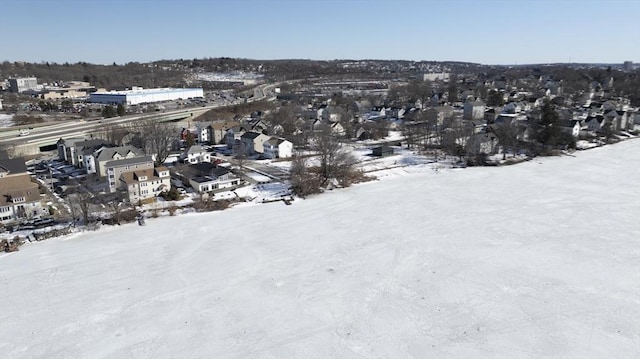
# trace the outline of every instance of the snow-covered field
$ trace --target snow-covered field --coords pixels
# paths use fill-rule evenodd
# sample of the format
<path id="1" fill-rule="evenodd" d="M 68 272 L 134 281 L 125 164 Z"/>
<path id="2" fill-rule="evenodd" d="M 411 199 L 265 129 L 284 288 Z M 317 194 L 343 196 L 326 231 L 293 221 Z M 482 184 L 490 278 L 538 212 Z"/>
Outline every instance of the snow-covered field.
<path id="1" fill-rule="evenodd" d="M 225 211 L 149 219 L 144 227 L 133 224 L 23 246 L 19 252 L 0 255 L 0 356 L 4 358 L 508 358 L 639 358 L 640 350 L 640 139 L 577 153 L 576 157 L 540 158 L 516 166 L 434 171 L 425 165 L 381 171 L 382 180 L 331 192 L 287 206 L 280 202 L 266 205 L 242 205 Z"/>

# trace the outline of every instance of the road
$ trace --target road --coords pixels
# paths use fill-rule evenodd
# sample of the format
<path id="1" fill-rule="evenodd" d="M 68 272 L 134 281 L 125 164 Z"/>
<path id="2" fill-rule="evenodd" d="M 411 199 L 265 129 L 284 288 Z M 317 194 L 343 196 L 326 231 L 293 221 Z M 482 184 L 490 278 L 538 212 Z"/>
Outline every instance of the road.
<path id="1" fill-rule="evenodd" d="M 49 125 L 45 125 L 29 129 L 29 135 L 20 136 L 20 130 L 25 128 L 25 126 L 16 126 L 9 128 L 0 129 L 0 146 L 19 146 L 54 141 L 61 138 L 83 137 L 92 132 L 98 132 L 108 126 L 134 122 L 152 118 L 159 118 L 192 113 L 196 111 L 200 112 L 231 105 L 218 103 L 201 107 L 185 108 L 157 113 L 132 115 L 92 121 L 88 121 L 83 119 L 66 121 L 62 123 L 56 123 Z M 262 84 L 258 86 L 260 96 L 248 99 L 247 102 L 252 102 L 259 101 L 266 98 L 272 94 L 275 87 L 279 86 L 279 82 L 275 84 Z"/>

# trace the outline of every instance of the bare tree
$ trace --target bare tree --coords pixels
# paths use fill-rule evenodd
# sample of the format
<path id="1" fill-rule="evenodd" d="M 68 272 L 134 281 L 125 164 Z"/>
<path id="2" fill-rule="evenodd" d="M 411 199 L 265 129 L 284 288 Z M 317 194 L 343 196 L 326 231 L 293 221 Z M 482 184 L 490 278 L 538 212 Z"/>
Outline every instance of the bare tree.
<path id="1" fill-rule="evenodd" d="M 296 130 L 296 121 L 298 117 L 298 109 L 292 104 L 288 103 L 276 110 L 271 112 L 266 116 L 265 120 L 269 125 L 269 131 L 274 134 L 283 136 L 288 139 L 293 139 L 293 136 Z"/>
<path id="2" fill-rule="evenodd" d="M 517 135 L 518 137 L 519 130 L 517 125 L 507 124 L 498 125 L 491 125 L 487 128 L 494 133 L 498 139 L 498 144 L 502 147 L 503 159 L 506 159 L 506 152 L 512 151 L 516 149 L 518 142 Z"/>
<path id="3" fill-rule="evenodd" d="M 79 215 L 85 225 L 88 225 L 91 213 L 91 202 L 93 197 L 92 193 L 82 188 L 78 187 L 75 192 L 67 196 L 72 216 L 76 219 L 76 215 Z"/>
<path id="4" fill-rule="evenodd" d="M 303 198 L 311 194 L 319 193 L 320 189 L 320 182 L 318 176 L 311 172 L 308 163 L 307 158 L 301 153 L 297 153 L 292 160 L 290 173 L 291 175 L 291 188 L 294 193 Z"/>
<path id="5" fill-rule="evenodd" d="M 101 137 L 108 142 L 114 144 L 118 146 L 124 146 L 124 140 L 126 136 L 130 134 L 130 130 L 123 126 L 115 124 L 108 124 L 104 129 L 100 137 Z"/>
<path id="6" fill-rule="evenodd" d="M 443 132 L 441 146 L 445 153 L 458 157 L 460 161 L 461 161 L 466 153 L 466 144 L 468 139 L 472 134 L 473 128 L 466 123 L 459 121 L 452 121 L 448 127 Z"/>
<path id="7" fill-rule="evenodd" d="M 234 158 L 241 174 L 244 173 L 244 166 L 247 155 L 247 149 L 245 143 L 241 141 L 237 141 L 233 146 L 233 148 Z"/>
<path id="8" fill-rule="evenodd" d="M 99 201 L 102 204 L 111 212 L 111 217 L 114 223 L 120 225 L 121 217 L 122 213 L 127 207 L 125 200 L 126 197 L 124 192 L 118 190 L 118 191 L 111 193 L 107 193 L 100 196 Z"/>
<path id="9" fill-rule="evenodd" d="M 402 132 L 408 147 L 410 149 L 414 148 L 419 142 L 420 134 L 419 123 L 405 121 L 402 125 Z"/>
<path id="10" fill-rule="evenodd" d="M 172 143 L 176 138 L 178 133 L 175 125 L 169 122 L 161 122 L 150 119 L 141 122 L 135 125 L 135 127 L 140 143 L 134 145 L 139 145 L 145 152 L 148 155 L 155 156 L 155 160 L 156 164 L 161 164 L 165 161 L 169 154 Z"/>
<path id="11" fill-rule="evenodd" d="M 406 87 L 406 92 L 410 100 L 417 101 L 419 100 L 423 109 L 430 101 L 432 94 L 432 85 L 430 81 L 415 80 L 410 82 Z"/>
<path id="12" fill-rule="evenodd" d="M 322 180 L 321 185 L 325 186 L 330 179 L 335 179 L 340 182 L 346 179 L 353 172 L 356 161 L 354 157 L 348 152 L 333 133 L 329 126 L 323 125 L 320 131 L 316 133 L 313 139 L 313 148 L 319 157 L 320 165 L 319 172 Z"/>

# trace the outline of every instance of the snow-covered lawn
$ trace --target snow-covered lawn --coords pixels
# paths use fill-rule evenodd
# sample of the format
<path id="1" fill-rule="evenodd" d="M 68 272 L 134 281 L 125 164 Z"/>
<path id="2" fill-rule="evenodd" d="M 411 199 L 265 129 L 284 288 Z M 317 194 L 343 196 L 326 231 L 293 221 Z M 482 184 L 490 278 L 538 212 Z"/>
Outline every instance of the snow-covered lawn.
<path id="1" fill-rule="evenodd" d="M 640 140 L 633 140 L 577 153 L 572 157 L 542 158 L 508 167 L 431 170 L 430 165 L 387 169 L 381 180 L 331 192 L 287 206 L 281 203 L 239 206 L 225 211 L 149 219 L 144 227 L 133 224 L 23 246 L 19 252 L 0 255 L 0 344 L 2 358 L 515 358 L 639 358 L 640 350 Z"/>

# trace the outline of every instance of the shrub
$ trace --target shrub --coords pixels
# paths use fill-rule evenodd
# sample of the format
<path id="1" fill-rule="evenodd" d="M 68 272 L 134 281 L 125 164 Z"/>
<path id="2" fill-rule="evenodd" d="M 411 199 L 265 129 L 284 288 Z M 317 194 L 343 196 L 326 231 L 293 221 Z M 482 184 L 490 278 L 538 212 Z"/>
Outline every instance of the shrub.
<path id="1" fill-rule="evenodd" d="M 168 209 L 170 216 L 175 216 L 176 213 L 178 209 L 178 206 L 174 204 L 173 204 L 169 206 Z"/>
<path id="2" fill-rule="evenodd" d="M 158 195 L 166 200 L 171 201 L 179 200 L 180 198 L 180 194 L 176 188 L 171 188 L 169 191 L 161 193 L 162 194 Z"/>
<path id="3" fill-rule="evenodd" d="M 474 153 L 476 154 L 472 154 L 467 157 L 467 165 L 470 166 L 487 166 L 488 164 L 488 155 L 485 153 Z"/>

